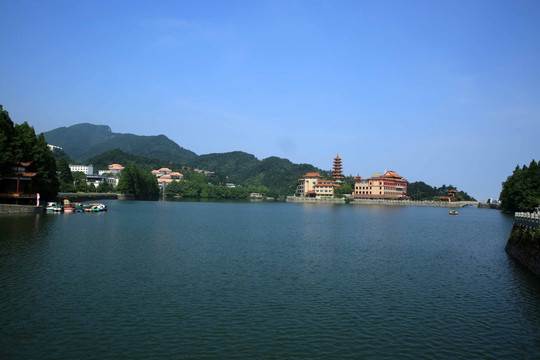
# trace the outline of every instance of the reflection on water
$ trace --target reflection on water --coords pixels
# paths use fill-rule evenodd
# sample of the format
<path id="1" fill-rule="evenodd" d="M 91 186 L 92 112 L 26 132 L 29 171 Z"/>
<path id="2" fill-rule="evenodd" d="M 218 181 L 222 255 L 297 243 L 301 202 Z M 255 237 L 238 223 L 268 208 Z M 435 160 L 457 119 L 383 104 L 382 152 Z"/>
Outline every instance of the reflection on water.
<path id="1" fill-rule="evenodd" d="M 505 255 L 504 246 L 512 224 L 512 218 L 493 210 L 461 209 L 459 216 L 449 216 L 446 209 L 432 208 L 233 202 L 162 202 L 108 201 L 108 213 L 88 214 L 47 214 L 0 217 L 0 358 L 50 359 L 183 358 L 416 358 L 459 359 L 482 358 L 533 358 L 540 353 L 540 315 L 540 282 Z"/>

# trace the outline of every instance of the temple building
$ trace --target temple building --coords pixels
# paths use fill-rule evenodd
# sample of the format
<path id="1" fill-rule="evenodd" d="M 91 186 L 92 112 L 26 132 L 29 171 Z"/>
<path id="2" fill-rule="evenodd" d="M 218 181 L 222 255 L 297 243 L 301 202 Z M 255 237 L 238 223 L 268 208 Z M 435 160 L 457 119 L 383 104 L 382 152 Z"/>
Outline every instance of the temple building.
<path id="1" fill-rule="evenodd" d="M 0 178 L 0 202 L 5 203 L 14 203 L 19 204 L 19 202 L 24 203 L 33 203 L 38 199 L 37 194 L 34 193 L 32 187 L 32 180 L 37 174 L 37 172 L 32 172 L 26 169 L 32 164 L 32 161 L 26 162 L 17 161 L 7 175 Z"/>
<path id="2" fill-rule="evenodd" d="M 319 199 L 324 198 L 332 198 L 334 195 L 334 187 L 340 186 L 332 180 L 324 180 L 320 173 L 310 172 L 312 173 L 306 173 L 302 178 L 298 179 L 299 183 L 297 187 L 296 194 L 298 196 L 315 198 Z"/>
<path id="3" fill-rule="evenodd" d="M 338 153 L 337 155 L 334 159 L 333 164 L 332 176 L 337 183 L 341 183 L 343 181 L 344 177 L 342 167 L 342 161 Z"/>
<path id="4" fill-rule="evenodd" d="M 367 179 L 363 179 L 358 175 L 355 179 L 355 184 L 352 196 L 355 198 L 374 199 L 402 199 L 407 198 L 407 180 L 404 179 L 394 171 L 387 171 L 384 175 L 372 177 Z"/>

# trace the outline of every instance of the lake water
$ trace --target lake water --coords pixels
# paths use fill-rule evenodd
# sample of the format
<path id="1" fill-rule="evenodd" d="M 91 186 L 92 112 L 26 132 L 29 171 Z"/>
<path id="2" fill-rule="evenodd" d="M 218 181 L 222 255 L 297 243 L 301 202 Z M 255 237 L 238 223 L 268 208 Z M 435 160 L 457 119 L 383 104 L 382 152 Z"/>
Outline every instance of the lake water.
<path id="1" fill-rule="evenodd" d="M 469 208 L 459 209 L 459 216 L 450 216 L 445 208 L 267 203 L 158 202 L 108 201 L 108 213 L 54 214 L 0 216 L 0 359 L 179 359 L 220 358 L 251 359 L 270 358 L 343 359 L 540 359 L 540 281 L 509 258 L 503 250 L 514 219 L 498 211 Z"/>

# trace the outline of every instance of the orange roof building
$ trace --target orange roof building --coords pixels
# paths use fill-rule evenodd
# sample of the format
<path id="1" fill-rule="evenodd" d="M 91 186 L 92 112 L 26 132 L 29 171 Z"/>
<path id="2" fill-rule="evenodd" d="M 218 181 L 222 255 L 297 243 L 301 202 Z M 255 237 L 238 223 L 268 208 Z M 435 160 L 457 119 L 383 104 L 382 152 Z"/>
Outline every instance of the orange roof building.
<path id="1" fill-rule="evenodd" d="M 402 177 L 393 171 L 387 171 L 384 175 L 380 176 L 363 179 L 358 175 L 355 178 L 355 187 L 352 195 L 354 198 L 377 199 L 403 199 L 407 197 L 407 181 Z"/>
<path id="2" fill-rule="evenodd" d="M 324 180 L 320 173 L 310 172 L 312 173 L 306 173 L 302 178 L 298 179 L 299 183 L 297 187 L 296 194 L 298 196 L 305 197 L 318 198 L 316 199 L 325 198 L 332 198 L 334 195 L 334 187 L 339 186 L 332 180 Z"/>

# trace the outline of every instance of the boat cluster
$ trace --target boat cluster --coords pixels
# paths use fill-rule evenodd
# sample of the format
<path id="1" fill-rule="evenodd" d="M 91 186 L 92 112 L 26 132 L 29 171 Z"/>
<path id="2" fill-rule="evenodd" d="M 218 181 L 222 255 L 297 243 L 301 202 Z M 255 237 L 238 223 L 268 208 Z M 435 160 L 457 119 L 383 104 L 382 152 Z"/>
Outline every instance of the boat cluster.
<path id="1" fill-rule="evenodd" d="M 67 199 L 62 203 L 52 202 L 48 202 L 45 208 L 45 212 L 61 213 L 59 212 L 70 213 L 77 212 L 75 213 L 88 212 L 98 212 L 107 211 L 107 206 L 101 203 L 92 203 L 88 204 L 78 203 L 72 203 Z"/>

